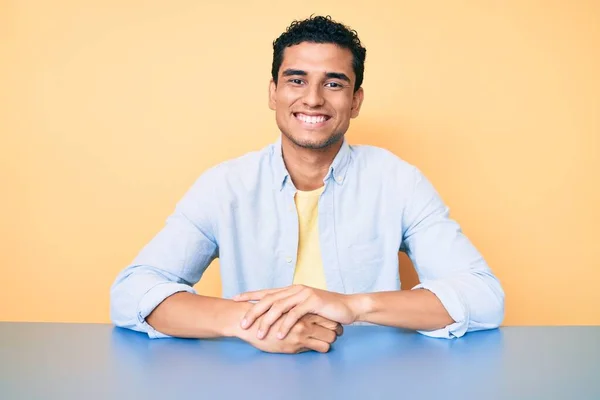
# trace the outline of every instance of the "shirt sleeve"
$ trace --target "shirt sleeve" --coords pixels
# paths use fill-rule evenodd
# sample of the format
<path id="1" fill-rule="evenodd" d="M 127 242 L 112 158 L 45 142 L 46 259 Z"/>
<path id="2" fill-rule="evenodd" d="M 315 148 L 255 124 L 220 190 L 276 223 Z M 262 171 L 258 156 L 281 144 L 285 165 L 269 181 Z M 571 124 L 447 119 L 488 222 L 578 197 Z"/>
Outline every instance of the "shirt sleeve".
<path id="1" fill-rule="evenodd" d="M 111 299 L 110 303 L 111 319 L 115 325 L 146 333 L 152 338 L 168 337 L 149 326 L 145 319 L 163 300 L 177 292 L 184 292 L 196 293 L 192 286 L 197 283 L 208 266 L 218 255 L 218 246 L 215 237 L 214 222 L 210 219 L 216 212 L 215 203 L 210 196 L 214 192 L 209 174 L 204 174 L 192 186 L 177 205 L 174 212 L 168 217 L 165 225 L 151 241 L 140 251 L 131 264 L 124 269 L 117 277 L 111 288 Z"/>
<path id="2" fill-rule="evenodd" d="M 405 251 L 413 263 L 421 283 L 412 289 L 427 289 L 437 296 L 455 322 L 441 329 L 433 331 L 418 331 L 423 334 L 434 337 L 447 338 L 460 337 L 470 331 L 497 328 L 504 318 L 504 293 L 500 284 L 477 249 L 463 233 L 458 223 L 449 218 L 449 210 L 431 184 L 416 167 L 414 173 L 414 188 L 403 214 L 403 243 L 400 251 Z"/>

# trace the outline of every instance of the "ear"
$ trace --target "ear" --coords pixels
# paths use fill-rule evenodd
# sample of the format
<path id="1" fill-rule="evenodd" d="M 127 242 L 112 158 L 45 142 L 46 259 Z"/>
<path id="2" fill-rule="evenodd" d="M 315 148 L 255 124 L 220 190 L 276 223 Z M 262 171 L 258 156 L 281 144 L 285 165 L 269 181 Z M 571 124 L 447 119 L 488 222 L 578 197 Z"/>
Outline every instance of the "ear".
<path id="1" fill-rule="evenodd" d="M 360 87 L 353 95 L 352 107 L 351 112 L 351 118 L 356 118 L 359 114 L 360 110 L 364 97 L 364 91 L 362 87 Z"/>
<path id="2" fill-rule="evenodd" d="M 272 111 L 276 109 L 276 85 L 272 78 L 269 84 L 269 107 Z"/>

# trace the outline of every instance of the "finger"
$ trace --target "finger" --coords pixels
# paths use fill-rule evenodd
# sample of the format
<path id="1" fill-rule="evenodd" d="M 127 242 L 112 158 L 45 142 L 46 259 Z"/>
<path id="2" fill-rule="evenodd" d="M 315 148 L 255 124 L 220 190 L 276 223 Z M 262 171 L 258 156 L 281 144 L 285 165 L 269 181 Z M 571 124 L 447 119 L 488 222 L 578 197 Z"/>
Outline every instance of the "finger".
<path id="1" fill-rule="evenodd" d="M 315 339 L 326 342 L 330 344 L 334 342 L 337 338 L 337 335 L 335 331 L 328 329 L 318 325 L 313 325 L 310 332 L 309 337 Z"/>
<path id="2" fill-rule="evenodd" d="M 272 325 L 282 317 L 286 313 L 293 308 L 300 304 L 307 298 L 303 293 L 296 293 L 296 294 L 274 301 L 260 322 L 258 333 L 259 336 L 266 337 Z"/>
<path id="3" fill-rule="evenodd" d="M 305 299 L 303 302 L 290 309 L 284 318 L 279 330 L 277 337 L 281 339 L 285 338 L 293 326 L 297 323 L 300 318 L 309 313 L 313 312 L 313 308 L 309 299 Z"/>
<path id="4" fill-rule="evenodd" d="M 337 336 L 342 336 L 344 332 L 344 329 L 342 325 L 340 324 L 339 323 L 335 330 Z"/>
<path id="5" fill-rule="evenodd" d="M 266 289 L 257 291 L 253 291 L 244 293 L 238 295 L 233 298 L 236 301 L 259 301 L 269 295 L 284 292 L 296 293 L 302 290 L 304 286 L 298 285 L 294 285 L 286 287 L 271 289 Z"/>
<path id="6" fill-rule="evenodd" d="M 330 344 L 326 342 L 319 340 L 311 338 L 307 338 L 304 347 L 308 348 L 315 351 L 322 353 L 327 353 L 330 349 Z"/>
<path id="7" fill-rule="evenodd" d="M 266 289 L 255 291 L 251 291 L 239 294 L 234 296 L 231 300 L 238 301 L 244 301 L 259 300 L 267 295 L 279 292 L 288 288 L 276 288 L 274 289 Z"/>
<path id="8" fill-rule="evenodd" d="M 283 290 L 267 295 L 261 300 L 253 305 L 246 313 L 243 318 L 241 322 L 241 327 L 245 329 L 249 328 L 254 323 L 256 319 L 262 315 L 270 309 L 274 303 L 287 297 L 291 296 L 295 294 L 295 291 L 289 290 Z M 259 337 L 262 335 L 258 335 Z"/>
<path id="9" fill-rule="evenodd" d="M 311 314 L 307 316 L 309 319 L 308 323 L 309 322 L 319 325 L 332 330 L 335 330 L 339 324 L 335 321 L 330 320 L 317 314 Z"/>

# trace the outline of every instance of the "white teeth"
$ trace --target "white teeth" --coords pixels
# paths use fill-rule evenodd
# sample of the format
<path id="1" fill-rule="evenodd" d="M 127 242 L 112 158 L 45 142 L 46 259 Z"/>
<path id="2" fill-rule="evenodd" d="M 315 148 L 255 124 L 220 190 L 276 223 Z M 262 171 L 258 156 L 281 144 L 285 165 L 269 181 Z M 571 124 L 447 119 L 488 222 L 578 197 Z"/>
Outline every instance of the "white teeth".
<path id="1" fill-rule="evenodd" d="M 296 114 L 297 118 L 306 123 L 314 124 L 319 123 L 326 121 L 327 117 L 325 116 L 309 116 L 301 114 Z"/>

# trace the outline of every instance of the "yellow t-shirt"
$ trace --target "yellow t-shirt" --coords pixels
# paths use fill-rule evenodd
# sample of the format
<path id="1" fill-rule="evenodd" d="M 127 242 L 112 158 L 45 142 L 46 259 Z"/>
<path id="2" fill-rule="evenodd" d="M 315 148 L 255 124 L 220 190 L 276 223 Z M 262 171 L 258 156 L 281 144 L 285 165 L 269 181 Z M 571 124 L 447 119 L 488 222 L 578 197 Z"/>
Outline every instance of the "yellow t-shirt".
<path id="1" fill-rule="evenodd" d="M 311 191 L 297 191 L 295 198 L 296 207 L 298 215 L 299 227 L 299 239 L 297 261 L 293 283 L 296 284 L 301 284 L 319 289 L 326 289 L 326 284 L 323 266 L 320 249 L 319 238 L 318 204 L 320 196 L 324 192 L 324 187 Z"/>

